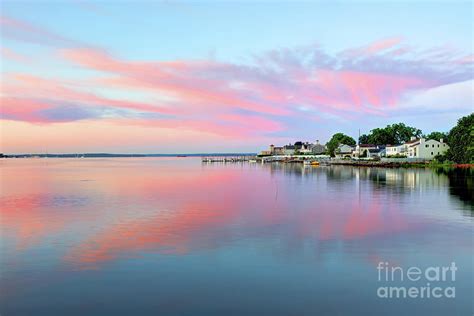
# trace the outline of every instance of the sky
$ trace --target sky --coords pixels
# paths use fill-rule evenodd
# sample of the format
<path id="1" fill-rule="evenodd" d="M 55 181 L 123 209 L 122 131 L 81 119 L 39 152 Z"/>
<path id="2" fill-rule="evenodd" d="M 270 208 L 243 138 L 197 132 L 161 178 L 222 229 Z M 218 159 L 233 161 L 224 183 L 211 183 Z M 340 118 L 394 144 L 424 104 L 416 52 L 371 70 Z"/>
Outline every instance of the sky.
<path id="1" fill-rule="evenodd" d="M 419 128 L 425 133 L 450 130 L 459 118 L 473 112 L 473 95 L 474 45 L 473 38 L 474 2 L 448 1 L 395 1 L 329 1 L 307 2 L 263 1 L 92 1 L 85 0 L 53 1 L 4 1 L 0 2 L 0 35 L 1 108 L 0 113 L 1 153 L 76 153 L 81 152 L 154 153 L 254 152 L 267 148 L 269 144 L 281 145 L 300 140 L 326 143 L 334 133 L 342 132 L 356 138 L 374 128 L 400 122 Z"/>

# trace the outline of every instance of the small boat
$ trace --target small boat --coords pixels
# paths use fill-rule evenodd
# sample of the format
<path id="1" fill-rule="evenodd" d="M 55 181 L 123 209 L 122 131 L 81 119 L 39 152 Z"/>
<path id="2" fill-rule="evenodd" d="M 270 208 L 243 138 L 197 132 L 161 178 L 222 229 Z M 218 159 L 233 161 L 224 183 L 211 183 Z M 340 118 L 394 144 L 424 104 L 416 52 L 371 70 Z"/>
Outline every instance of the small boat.
<path id="1" fill-rule="evenodd" d="M 321 164 L 317 161 L 311 161 L 311 166 L 318 166 Z"/>
<path id="2" fill-rule="evenodd" d="M 258 161 L 254 159 L 250 159 L 249 162 L 251 163 L 255 163 Z"/>

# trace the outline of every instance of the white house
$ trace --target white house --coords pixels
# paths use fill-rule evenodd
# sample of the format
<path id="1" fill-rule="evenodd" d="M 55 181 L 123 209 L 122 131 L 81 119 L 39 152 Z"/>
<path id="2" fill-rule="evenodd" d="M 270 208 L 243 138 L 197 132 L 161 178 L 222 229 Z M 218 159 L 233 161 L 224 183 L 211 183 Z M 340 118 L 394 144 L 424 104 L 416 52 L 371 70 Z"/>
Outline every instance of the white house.
<path id="1" fill-rule="evenodd" d="M 387 157 L 394 156 L 407 156 L 408 152 L 408 145 L 410 144 L 404 143 L 406 144 L 396 145 L 387 145 L 386 148 L 386 155 Z"/>
<path id="2" fill-rule="evenodd" d="M 355 148 L 352 153 L 352 157 L 355 158 L 360 158 L 364 157 L 365 158 L 369 158 L 371 157 L 371 153 L 379 152 L 378 147 L 377 145 L 367 144 L 357 144 Z"/>
<path id="3" fill-rule="evenodd" d="M 348 157 L 350 158 L 354 149 L 354 147 L 345 144 L 341 144 L 336 148 L 335 153 L 335 157 L 338 158 L 344 158 Z"/>
<path id="4" fill-rule="evenodd" d="M 312 144 L 311 144 L 307 142 L 306 142 L 302 144 L 300 149 L 299 150 L 300 153 L 303 154 L 311 154 L 312 152 Z"/>
<path id="5" fill-rule="evenodd" d="M 435 158 L 436 156 L 445 153 L 449 147 L 441 138 L 440 141 L 432 140 L 426 140 L 422 138 L 415 141 L 408 145 L 408 158 L 417 158 L 426 159 L 430 160 Z"/>
<path id="6" fill-rule="evenodd" d="M 399 145 L 387 145 L 386 148 L 386 155 L 387 157 L 394 156 L 403 156 L 407 157 L 408 155 L 408 150 L 409 146 L 419 141 L 420 140 L 412 136 L 409 141 Z"/>

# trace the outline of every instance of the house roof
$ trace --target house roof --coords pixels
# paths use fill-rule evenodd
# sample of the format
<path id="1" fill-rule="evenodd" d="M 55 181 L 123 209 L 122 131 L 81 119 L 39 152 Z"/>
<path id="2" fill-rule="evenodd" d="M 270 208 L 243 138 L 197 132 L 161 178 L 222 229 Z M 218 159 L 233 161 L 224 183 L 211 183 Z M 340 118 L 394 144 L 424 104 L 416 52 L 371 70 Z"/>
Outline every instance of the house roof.
<path id="1" fill-rule="evenodd" d="M 404 143 L 406 144 L 411 144 L 419 141 L 421 139 L 414 139 L 416 140 L 411 140 Z"/>

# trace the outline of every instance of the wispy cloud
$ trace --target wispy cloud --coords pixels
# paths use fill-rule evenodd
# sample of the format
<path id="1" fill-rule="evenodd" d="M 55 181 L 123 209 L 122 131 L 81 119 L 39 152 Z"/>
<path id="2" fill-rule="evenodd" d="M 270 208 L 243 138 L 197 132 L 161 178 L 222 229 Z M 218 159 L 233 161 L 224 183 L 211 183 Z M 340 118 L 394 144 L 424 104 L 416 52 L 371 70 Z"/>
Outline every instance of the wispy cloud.
<path id="1" fill-rule="evenodd" d="M 369 56 L 374 55 L 388 51 L 399 50 L 403 40 L 401 37 L 392 37 L 378 40 L 361 47 L 348 49 L 343 53 L 353 58 L 360 56 Z"/>
<path id="2" fill-rule="evenodd" d="M 297 115 L 299 108 L 313 109 L 325 114 L 363 113 L 383 115 L 384 111 L 397 105 L 407 94 L 417 91 L 468 80 L 471 76 L 469 68 L 460 67 L 457 55 L 427 53 L 438 57 L 422 59 L 423 53 L 412 52 L 410 58 L 393 58 L 390 49 L 397 49 L 400 40 L 393 40 L 379 41 L 363 49 L 364 54 L 350 57 L 345 54 L 330 55 L 318 48 L 273 51 L 259 56 L 250 64 L 234 64 L 212 61 L 134 62 L 118 59 L 103 51 L 86 49 L 70 49 L 63 52 L 64 57 L 74 63 L 91 70 L 103 72 L 112 76 L 107 79 L 101 79 L 101 83 L 110 88 L 122 88 L 150 90 L 160 94 L 166 94 L 189 106 L 188 108 L 175 108 L 183 113 L 209 110 L 216 111 L 236 111 L 245 110 L 264 115 L 280 116 Z"/>
<path id="3" fill-rule="evenodd" d="M 62 59 L 74 67 L 90 70 L 88 80 L 49 78 L 18 73 L 6 74 L 2 89 L 2 118 L 45 124 L 85 119 L 106 120 L 119 124 L 194 130 L 224 136 L 245 138 L 249 135 L 267 136 L 290 128 L 297 122 L 319 122 L 334 118 L 335 122 L 341 119 L 352 120 L 356 117 L 373 116 L 386 116 L 398 110 L 409 110 L 422 101 L 425 107 L 438 111 L 450 109 L 453 104 L 439 103 L 435 96 L 442 91 L 452 91 L 444 86 L 455 87 L 465 95 L 470 86 L 462 83 L 472 79 L 472 55 L 446 46 L 424 49 L 410 47 L 401 37 L 391 37 L 331 54 L 318 45 L 295 48 L 283 48 L 259 54 L 240 64 L 214 60 L 137 61 L 121 58 L 105 49 L 84 45 L 29 23 L 9 18 L 2 18 L 2 35 L 10 38 L 53 47 Z M 138 101 L 126 96 L 128 92 L 143 94 L 145 101 Z M 110 91 L 121 92 L 120 97 L 110 97 Z M 457 106 L 467 108 L 472 103 Z M 465 97 L 459 102 L 469 102 Z"/>
<path id="4" fill-rule="evenodd" d="M 1 47 L 0 49 L 1 57 L 6 60 L 13 61 L 20 63 L 27 63 L 31 62 L 31 59 L 22 54 L 19 53 L 13 50 L 6 47 Z"/>
<path id="5" fill-rule="evenodd" d="M 40 26 L 32 24 L 23 20 L 16 19 L 8 16 L 0 16 L 0 33 L 2 37 L 18 41 L 21 41 L 34 44 L 45 45 L 57 47 L 65 47 L 84 46 L 84 44 L 58 34 Z"/>

